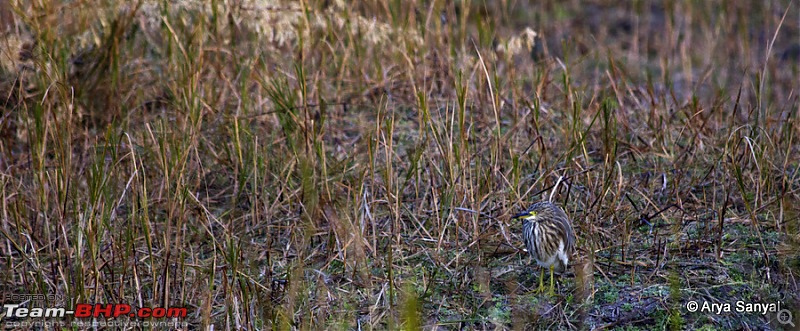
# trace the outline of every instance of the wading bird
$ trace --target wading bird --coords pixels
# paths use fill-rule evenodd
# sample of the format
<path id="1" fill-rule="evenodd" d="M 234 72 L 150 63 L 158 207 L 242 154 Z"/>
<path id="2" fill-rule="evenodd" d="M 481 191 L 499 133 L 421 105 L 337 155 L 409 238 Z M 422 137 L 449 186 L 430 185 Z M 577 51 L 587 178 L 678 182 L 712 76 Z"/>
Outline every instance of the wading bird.
<path id="1" fill-rule="evenodd" d="M 563 210 L 558 206 L 550 202 L 538 202 L 525 211 L 513 217 L 523 221 L 523 240 L 528 251 L 541 267 L 539 282 L 539 292 L 543 291 L 544 268 L 550 267 L 550 295 L 554 293 L 553 271 L 561 272 L 565 271 L 576 241 L 571 222 Z"/>

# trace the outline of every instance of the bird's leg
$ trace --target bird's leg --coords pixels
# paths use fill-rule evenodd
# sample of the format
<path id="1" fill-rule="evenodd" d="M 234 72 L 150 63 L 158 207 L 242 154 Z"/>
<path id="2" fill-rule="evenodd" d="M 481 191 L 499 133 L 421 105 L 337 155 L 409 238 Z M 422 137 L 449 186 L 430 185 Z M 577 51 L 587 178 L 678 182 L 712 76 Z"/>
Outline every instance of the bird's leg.
<path id="1" fill-rule="evenodd" d="M 540 269 L 539 286 L 539 293 L 543 293 L 544 291 L 543 281 L 544 273 L 544 269 L 542 266 Z"/>
<path id="2" fill-rule="evenodd" d="M 554 265 L 551 265 L 550 268 L 550 289 L 549 293 L 551 297 L 552 296 L 554 295 Z"/>

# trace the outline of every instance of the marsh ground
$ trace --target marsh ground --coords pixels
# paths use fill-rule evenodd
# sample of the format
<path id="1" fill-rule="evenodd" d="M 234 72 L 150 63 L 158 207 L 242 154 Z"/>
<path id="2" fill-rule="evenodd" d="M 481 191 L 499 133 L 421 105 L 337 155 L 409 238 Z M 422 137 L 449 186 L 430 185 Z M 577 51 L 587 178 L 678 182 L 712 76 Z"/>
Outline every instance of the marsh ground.
<path id="1" fill-rule="evenodd" d="M 773 313 L 738 312 L 736 303 L 784 303 L 800 325 L 797 276 L 800 271 L 800 171 L 798 77 L 800 61 L 800 7 L 790 1 L 545 1 L 533 4 L 516 1 L 403 1 L 346 3 L 341 1 L 12 1 L 0 1 L 0 203 L 0 293 L 58 294 L 57 301 L 37 304 L 73 307 L 77 303 L 129 303 L 139 306 L 186 306 L 192 329 L 452 329 L 785 329 Z M 536 293 L 539 270 L 521 249 L 520 227 L 509 216 L 542 199 L 554 199 L 573 218 L 579 243 L 572 268 L 558 280 L 555 296 Z M 689 312 L 688 302 L 731 304 L 730 313 Z"/>

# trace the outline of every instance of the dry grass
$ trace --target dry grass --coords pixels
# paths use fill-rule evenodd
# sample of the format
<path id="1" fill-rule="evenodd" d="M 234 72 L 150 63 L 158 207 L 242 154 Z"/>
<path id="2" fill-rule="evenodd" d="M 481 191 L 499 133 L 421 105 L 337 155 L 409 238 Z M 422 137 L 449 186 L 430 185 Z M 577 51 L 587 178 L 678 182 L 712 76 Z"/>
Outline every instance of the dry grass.
<path id="1" fill-rule="evenodd" d="M 800 128 L 798 92 L 800 25 L 796 2 L 770 2 L 548 1 L 533 5 L 514 1 L 460 2 L 375 1 L 353 4 L 338 1 L 69 1 L 0 1 L 0 33 L 0 293 L 59 294 L 58 306 L 93 302 L 189 307 L 191 328 L 238 329 L 736 329 L 783 329 L 772 313 L 690 313 L 684 306 L 690 300 L 720 303 L 781 301 L 799 316 L 800 230 Z M 552 196 L 574 220 L 579 249 L 555 296 L 535 294 L 538 269 L 521 250 L 520 226 L 508 218 L 528 205 Z"/>

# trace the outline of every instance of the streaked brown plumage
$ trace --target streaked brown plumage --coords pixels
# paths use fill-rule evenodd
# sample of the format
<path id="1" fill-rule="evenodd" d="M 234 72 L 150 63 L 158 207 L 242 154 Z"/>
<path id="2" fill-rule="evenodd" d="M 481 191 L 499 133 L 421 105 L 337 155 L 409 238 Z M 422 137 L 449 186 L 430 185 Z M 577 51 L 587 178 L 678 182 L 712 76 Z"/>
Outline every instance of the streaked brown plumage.
<path id="1" fill-rule="evenodd" d="M 551 274 L 551 284 L 550 291 L 553 292 L 553 271 L 563 272 L 567 266 L 576 241 L 571 221 L 560 207 L 550 202 L 540 202 L 533 205 L 527 210 L 513 217 L 523 220 L 523 237 L 527 250 L 542 268 L 540 275 L 540 292 L 543 288 L 543 279 L 544 268 L 549 267 Z"/>

